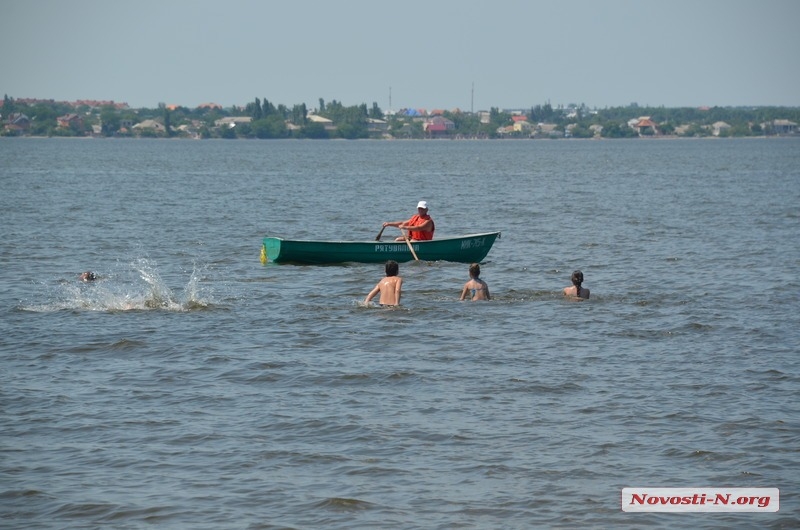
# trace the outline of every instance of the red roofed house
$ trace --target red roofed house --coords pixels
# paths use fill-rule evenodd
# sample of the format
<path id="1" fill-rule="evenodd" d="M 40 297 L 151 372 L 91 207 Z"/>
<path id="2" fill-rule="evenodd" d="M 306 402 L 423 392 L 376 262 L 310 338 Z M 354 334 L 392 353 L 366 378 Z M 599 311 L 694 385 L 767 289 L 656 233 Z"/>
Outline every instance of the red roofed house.
<path id="1" fill-rule="evenodd" d="M 634 127 L 637 131 L 639 135 L 655 135 L 659 134 L 657 128 L 657 124 L 648 117 L 641 117 L 635 125 Z"/>
<path id="2" fill-rule="evenodd" d="M 436 137 L 447 136 L 449 132 L 455 128 L 454 122 L 442 116 L 435 116 L 424 122 L 423 129 L 429 137 Z"/>
<path id="3" fill-rule="evenodd" d="M 61 116 L 57 118 L 57 125 L 59 128 L 70 129 L 83 129 L 83 118 L 77 114 L 72 113 Z"/>
<path id="4" fill-rule="evenodd" d="M 30 120 L 25 114 L 19 113 L 12 113 L 5 122 L 4 125 L 5 130 L 19 133 L 27 131 L 30 127 Z"/>

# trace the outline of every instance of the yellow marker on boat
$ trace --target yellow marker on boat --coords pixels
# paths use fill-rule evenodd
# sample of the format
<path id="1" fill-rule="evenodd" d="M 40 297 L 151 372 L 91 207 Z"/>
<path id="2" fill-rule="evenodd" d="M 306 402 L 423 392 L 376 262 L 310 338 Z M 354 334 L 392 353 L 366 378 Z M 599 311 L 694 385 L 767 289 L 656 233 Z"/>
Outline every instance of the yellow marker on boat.
<path id="1" fill-rule="evenodd" d="M 262 246 L 260 256 L 260 260 L 263 266 L 264 265 L 268 262 L 267 261 L 266 247 L 263 243 Z"/>

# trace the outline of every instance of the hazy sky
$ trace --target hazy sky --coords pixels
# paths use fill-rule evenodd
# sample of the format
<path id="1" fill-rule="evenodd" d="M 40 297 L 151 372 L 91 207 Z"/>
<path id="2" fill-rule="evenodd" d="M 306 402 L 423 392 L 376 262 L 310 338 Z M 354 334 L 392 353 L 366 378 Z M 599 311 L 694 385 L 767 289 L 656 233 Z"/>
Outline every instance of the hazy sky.
<path id="1" fill-rule="evenodd" d="M 160 102 L 194 107 L 205 102 L 242 106 L 258 97 L 276 104 L 318 106 L 319 99 L 340 101 L 345 106 L 377 103 L 384 111 L 405 108 L 487 110 L 491 107 L 526 108 L 549 101 L 552 105 L 579 103 L 598 108 L 631 104 L 673 107 L 760 105 L 800 106 L 800 0 L 402 0 L 3 0 L 0 10 L 0 91 L 13 98 L 98 99 L 129 103 L 133 107 L 156 107 Z"/>

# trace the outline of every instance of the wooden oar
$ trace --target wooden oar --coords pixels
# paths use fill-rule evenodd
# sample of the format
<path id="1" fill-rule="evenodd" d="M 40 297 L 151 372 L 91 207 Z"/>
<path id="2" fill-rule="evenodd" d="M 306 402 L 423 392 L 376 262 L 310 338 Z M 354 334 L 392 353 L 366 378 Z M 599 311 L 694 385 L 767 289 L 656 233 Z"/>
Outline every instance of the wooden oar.
<path id="1" fill-rule="evenodd" d="M 387 227 L 383 226 L 379 232 L 375 239 L 375 241 L 380 241 L 380 239 L 384 230 Z"/>
<path id="2" fill-rule="evenodd" d="M 410 240 L 407 233 L 402 229 L 400 229 L 405 241 L 415 260 L 415 261 L 419 261 L 419 259 L 413 248 Z"/>

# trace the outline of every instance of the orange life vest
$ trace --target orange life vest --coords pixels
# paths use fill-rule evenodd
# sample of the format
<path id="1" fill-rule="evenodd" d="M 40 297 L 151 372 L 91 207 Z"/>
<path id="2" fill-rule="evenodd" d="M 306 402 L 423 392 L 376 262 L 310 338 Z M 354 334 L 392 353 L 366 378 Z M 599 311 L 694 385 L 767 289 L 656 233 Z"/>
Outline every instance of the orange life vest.
<path id="1" fill-rule="evenodd" d="M 434 234 L 435 226 L 432 219 L 429 215 L 420 216 L 419 214 L 415 214 L 407 223 L 413 226 L 423 225 L 426 221 L 431 220 L 432 226 L 432 231 L 409 231 L 409 238 L 417 240 L 432 240 Z"/>

